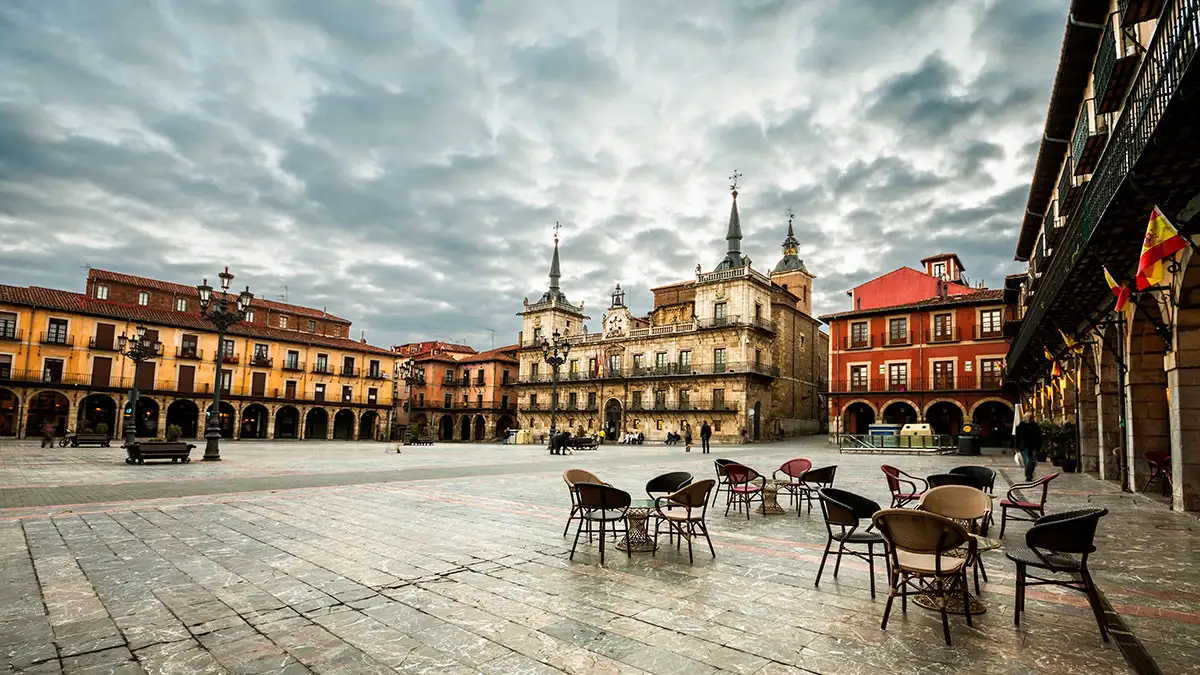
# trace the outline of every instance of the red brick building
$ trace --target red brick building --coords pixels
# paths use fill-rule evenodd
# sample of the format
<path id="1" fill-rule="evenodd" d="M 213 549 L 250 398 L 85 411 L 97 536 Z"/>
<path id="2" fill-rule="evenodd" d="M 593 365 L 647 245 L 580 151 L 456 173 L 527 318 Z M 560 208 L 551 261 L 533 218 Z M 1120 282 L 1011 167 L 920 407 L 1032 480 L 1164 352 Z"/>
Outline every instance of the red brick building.
<path id="1" fill-rule="evenodd" d="M 872 423 L 929 423 L 938 434 L 957 434 L 962 423 L 971 418 L 993 436 L 1006 436 L 1011 428 L 1013 411 L 1012 398 L 1002 391 L 1007 347 L 1003 325 L 1014 309 L 1004 304 L 1003 291 L 970 286 L 963 275 L 964 268 L 956 254 L 946 253 L 923 259 L 924 271 L 903 267 L 849 290 L 854 309 L 819 317 L 830 325 L 829 420 L 834 433 L 865 434 Z"/>
<path id="2" fill-rule="evenodd" d="M 518 427 L 515 386 L 520 365 L 516 358 L 517 345 L 501 347 L 478 353 L 467 345 L 430 341 L 393 346 L 393 351 L 412 360 L 425 377 L 425 385 L 413 387 L 407 394 L 406 421 L 416 423 L 421 429 L 430 428 L 439 440 L 484 441 L 504 437 L 509 429 Z"/>

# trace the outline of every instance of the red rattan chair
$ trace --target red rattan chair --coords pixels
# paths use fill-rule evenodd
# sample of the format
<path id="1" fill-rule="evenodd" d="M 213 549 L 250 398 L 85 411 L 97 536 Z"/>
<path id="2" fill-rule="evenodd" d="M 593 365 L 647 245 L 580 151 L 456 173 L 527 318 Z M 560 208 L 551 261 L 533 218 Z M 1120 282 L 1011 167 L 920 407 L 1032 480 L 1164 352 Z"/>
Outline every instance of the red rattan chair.
<path id="1" fill-rule="evenodd" d="M 809 459 L 798 458 L 789 460 L 772 473 L 772 478 L 777 481 L 781 480 L 778 475 L 782 474 L 788 478 L 787 482 L 779 482 L 779 490 L 788 492 L 792 503 L 795 503 L 799 495 L 803 493 L 804 484 L 801 479 L 805 473 L 812 468 L 812 463 Z"/>
<path id="2" fill-rule="evenodd" d="M 1048 495 L 1048 484 L 1060 474 L 1056 472 L 1028 483 L 1015 484 L 1008 490 L 1007 497 L 1000 502 L 1002 512 L 1001 527 L 999 537 L 1003 538 L 1007 519 L 1019 520 L 1029 522 L 1034 522 L 1045 515 L 1045 507 Z M 1039 501 L 1034 501 L 1022 498 L 1021 491 L 1036 491 L 1039 487 L 1041 491 Z M 1025 515 L 1009 515 L 1010 509 Z"/>
<path id="3" fill-rule="evenodd" d="M 907 503 L 918 500 L 923 493 L 928 489 L 928 483 L 923 479 L 906 473 L 898 468 L 888 465 L 882 465 L 881 469 L 885 475 L 892 498 L 891 508 L 901 508 Z"/>
<path id="4" fill-rule="evenodd" d="M 728 515 L 730 505 L 737 504 L 740 510 L 741 505 L 745 505 L 747 518 L 750 519 L 750 507 L 753 500 L 757 498 L 762 503 L 762 484 L 765 480 L 763 476 L 751 468 L 738 464 L 730 464 L 725 467 L 729 485 L 729 491 L 725 515 Z"/>

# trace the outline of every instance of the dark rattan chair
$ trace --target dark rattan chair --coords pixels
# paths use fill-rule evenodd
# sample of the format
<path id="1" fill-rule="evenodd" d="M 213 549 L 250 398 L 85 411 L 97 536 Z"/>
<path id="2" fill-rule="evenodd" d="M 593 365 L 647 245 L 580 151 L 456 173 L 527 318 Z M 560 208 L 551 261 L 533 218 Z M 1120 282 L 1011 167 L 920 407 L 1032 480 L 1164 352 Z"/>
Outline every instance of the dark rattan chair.
<path id="1" fill-rule="evenodd" d="M 726 465 L 725 470 L 728 476 L 729 490 L 725 515 L 727 516 L 730 505 L 737 503 L 739 511 L 741 506 L 745 506 L 747 518 L 749 521 L 751 503 L 756 498 L 762 503 L 762 492 L 764 477 L 756 471 L 743 465 L 737 463 Z"/>
<path id="2" fill-rule="evenodd" d="M 886 557 L 883 536 L 874 531 L 870 519 L 877 512 L 881 510 L 879 504 L 865 497 L 843 490 L 832 488 L 817 489 L 827 529 L 828 538 L 814 584 L 818 587 L 824 566 L 833 546 L 837 542 L 836 558 L 833 576 L 837 578 L 843 554 L 848 554 L 866 561 L 869 567 L 871 598 L 875 599 L 874 557 Z M 866 546 L 866 552 L 854 549 L 848 546 Z M 867 528 L 860 529 L 862 519 L 867 521 Z M 875 545 L 880 545 L 879 553 L 875 552 Z"/>
<path id="3" fill-rule="evenodd" d="M 889 558 L 889 594 L 880 628 L 885 630 L 894 598 L 899 595 L 902 599 L 902 611 L 906 612 L 908 595 L 928 595 L 936 598 L 940 610 L 946 644 L 951 645 L 947 608 L 948 595 L 956 590 L 961 591 L 964 606 L 969 606 L 969 592 L 965 571 L 967 561 L 975 555 L 975 544 L 964 527 L 950 519 L 939 515 L 914 509 L 887 509 L 876 513 L 871 519 L 886 541 Z M 948 555 L 965 544 L 969 546 L 967 558 Z M 971 616 L 968 611 L 966 618 L 968 626 L 973 626 Z"/>
<path id="4" fill-rule="evenodd" d="M 655 501 L 656 520 L 655 529 L 655 551 L 661 524 L 666 523 L 670 532 L 679 535 L 680 541 L 686 537 L 688 543 L 689 564 L 694 561 L 692 540 L 700 533 L 704 536 L 709 546 L 711 554 L 715 559 L 715 550 L 710 539 L 705 521 L 709 494 L 717 482 L 711 479 L 705 479 L 686 486 L 670 495 L 657 497 Z"/>
<path id="5" fill-rule="evenodd" d="M 1156 480 L 1160 481 L 1163 494 L 1167 495 L 1172 487 L 1171 466 L 1172 457 L 1170 451 L 1164 450 L 1152 450 L 1143 453 L 1143 457 L 1150 471 L 1150 475 L 1144 485 L 1142 492 L 1146 492 L 1151 484 Z"/>
<path id="6" fill-rule="evenodd" d="M 597 484 L 608 485 L 596 476 L 588 471 L 580 469 L 569 469 L 563 473 L 563 479 L 568 488 L 571 500 L 571 510 L 563 534 L 564 537 L 568 536 L 570 524 L 579 518 L 580 508 L 578 502 L 577 493 L 575 487 L 575 483 L 592 483 Z"/>
<path id="7" fill-rule="evenodd" d="M 792 503 L 796 503 L 799 496 L 803 493 L 804 485 L 801 479 L 806 472 L 811 469 L 812 463 L 809 459 L 798 458 L 789 460 L 772 473 L 772 479 L 780 481 L 779 475 L 782 474 L 787 477 L 787 482 L 778 482 L 778 489 L 789 493 Z"/>
<path id="8" fill-rule="evenodd" d="M 939 487 L 951 485 L 971 487 L 982 490 L 980 483 L 975 477 L 963 474 L 947 473 L 935 474 L 927 476 L 927 483 L 931 489 Z"/>
<path id="9" fill-rule="evenodd" d="M 1054 585 L 1084 592 L 1100 628 L 1102 639 L 1108 642 L 1108 626 L 1098 593 L 1087 566 L 1088 555 L 1095 551 L 1094 540 L 1099 519 L 1108 513 L 1102 507 L 1081 510 L 1054 514 L 1039 518 L 1026 533 L 1025 540 L 1027 548 L 1015 548 L 1007 551 L 1006 556 L 1016 564 L 1017 579 L 1014 624 L 1019 626 L 1027 586 Z M 1027 574 L 1028 567 L 1070 577 L 1053 579 Z"/>
<path id="10" fill-rule="evenodd" d="M 1006 498 L 1000 501 L 1002 516 L 999 537 L 1003 538 L 1007 519 L 1034 522 L 1045 515 L 1045 507 L 1048 496 L 1048 484 L 1059 475 L 1056 471 L 1032 482 L 1016 484 L 1009 489 Z M 1041 491 L 1039 501 L 1034 501 L 1022 498 L 1021 491 L 1036 491 L 1039 487 Z M 1023 514 L 1023 516 L 1013 515 L 1008 515 L 1010 509 Z"/>
<path id="11" fill-rule="evenodd" d="M 716 486 L 713 492 L 713 500 L 712 504 L 715 506 L 721 492 L 728 493 L 729 489 L 728 477 L 725 471 L 725 467 L 731 464 L 736 464 L 735 461 L 727 459 L 715 459 L 714 465 L 716 476 Z"/>
<path id="12" fill-rule="evenodd" d="M 979 488 L 990 494 L 994 493 L 994 488 L 996 473 L 993 469 L 983 466 L 961 466 L 950 469 L 948 473 L 972 476 L 977 482 Z"/>
<path id="13" fill-rule="evenodd" d="M 818 500 L 817 489 L 833 487 L 837 466 L 833 465 L 808 470 L 800 480 L 803 486 L 800 496 L 807 503 L 810 514 L 813 501 Z M 802 503 L 797 503 L 797 515 L 799 516 Z"/>
<path id="14" fill-rule="evenodd" d="M 910 475 L 891 465 L 882 465 L 881 469 L 885 475 L 892 498 L 891 508 L 900 508 L 909 502 L 916 501 L 929 487 L 925 479 Z"/>
<path id="15" fill-rule="evenodd" d="M 599 549 L 601 566 L 604 562 L 606 534 L 624 532 L 628 532 L 627 512 L 631 502 L 631 496 L 626 492 L 607 485 L 580 482 L 575 484 L 576 493 L 580 510 L 578 528 L 569 559 L 572 560 L 582 532 L 587 531 L 589 535 L 599 533 Z M 627 555 L 631 554 L 627 546 Z"/>
<path id="16" fill-rule="evenodd" d="M 693 479 L 693 475 L 687 472 L 670 472 L 656 477 L 647 482 L 645 490 L 650 499 L 655 499 L 660 496 L 672 494 L 692 483 Z"/>

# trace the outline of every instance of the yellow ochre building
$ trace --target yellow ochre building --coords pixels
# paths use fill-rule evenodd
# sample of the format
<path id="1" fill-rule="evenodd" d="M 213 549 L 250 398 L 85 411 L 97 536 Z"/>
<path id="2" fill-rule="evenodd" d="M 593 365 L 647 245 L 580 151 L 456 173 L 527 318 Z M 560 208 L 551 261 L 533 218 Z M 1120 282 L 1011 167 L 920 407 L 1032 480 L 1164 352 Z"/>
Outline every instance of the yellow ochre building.
<path id="1" fill-rule="evenodd" d="M 350 339 L 351 322 L 321 310 L 254 298 L 245 321 L 230 328 L 219 346 L 217 333 L 200 313 L 198 291 L 190 286 L 91 268 L 84 294 L 40 287 L 0 286 L 0 437 L 38 437 L 47 421 L 59 431 L 106 428 L 111 436 L 120 438 L 129 388 L 136 382 L 139 393 L 135 417 L 139 437 L 164 436 L 169 425 L 178 425 L 184 438 L 201 437 L 220 369 L 222 433 L 226 438 L 385 439 L 391 430 L 395 352 Z M 147 338 L 161 342 L 160 353 L 137 368 L 117 351 L 118 336 L 135 334 L 138 324 L 145 326 Z"/>

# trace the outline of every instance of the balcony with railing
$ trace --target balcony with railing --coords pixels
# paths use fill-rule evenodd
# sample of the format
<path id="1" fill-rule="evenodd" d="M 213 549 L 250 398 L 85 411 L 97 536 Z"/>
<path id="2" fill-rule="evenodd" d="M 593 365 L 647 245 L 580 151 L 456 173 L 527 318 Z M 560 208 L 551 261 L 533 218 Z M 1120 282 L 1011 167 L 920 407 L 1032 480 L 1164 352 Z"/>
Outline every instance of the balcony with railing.
<path id="1" fill-rule="evenodd" d="M 961 392 L 988 391 L 993 392 L 1001 390 L 1005 381 L 1001 375 L 991 375 L 977 376 L 973 374 L 935 374 L 932 378 L 897 378 L 881 377 L 867 378 L 854 378 L 847 380 L 835 380 L 830 383 L 829 393 L 838 394 L 865 393 L 884 393 L 907 392 L 915 393 L 956 391 Z"/>
<path id="2" fill-rule="evenodd" d="M 1130 25 L 1160 17 L 1165 0 L 1119 0 L 1118 7 L 1122 25 Z"/>
<path id="3" fill-rule="evenodd" d="M 953 326 L 951 327 L 945 327 L 939 330 L 935 328 L 927 331 L 926 338 L 927 343 L 949 343 L 961 341 L 960 326 Z"/>
<path id="4" fill-rule="evenodd" d="M 978 324 L 974 326 L 973 335 L 975 340 L 1002 339 L 1005 337 L 1003 327 L 999 325 L 990 325 Z"/>
<path id="5" fill-rule="evenodd" d="M 268 368 L 273 367 L 273 358 L 262 354 L 256 354 L 251 357 L 250 365 L 258 367 L 264 367 Z"/>
<path id="6" fill-rule="evenodd" d="M 1058 201 L 1060 214 L 1069 217 L 1081 196 L 1082 192 L 1083 181 L 1075 176 L 1072 156 L 1067 156 L 1058 183 L 1056 197 Z"/>
<path id="7" fill-rule="evenodd" d="M 1110 16 L 1105 28 L 1097 54 L 1093 74 L 1093 88 L 1097 103 L 1096 110 L 1100 113 L 1110 113 L 1119 110 L 1134 76 L 1140 59 L 1139 46 L 1125 34 L 1121 26 L 1131 26 L 1145 19 L 1140 18 L 1123 10 Z M 1132 3 L 1146 9 L 1145 5 L 1154 3 Z M 1162 2 L 1159 0 L 1157 9 L 1161 10 Z"/>
<path id="8" fill-rule="evenodd" d="M 873 345 L 873 340 L 871 334 L 852 335 L 848 336 L 843 336 L 842 343 L 843 350 L 871 349 Z"/>
<path id="9" fill-rule="evenodd" d="M 84 385 L 90 384 L 91 380 L 90 374 L 72 373 L 63 372 L 51 369 L 37 370 L 22 370 L 5 367 L 0 372 L 0 381 L 7 381 L 25 383 Z"/>
<path id="10" fill-rule="evenodd" d="M 7 322 L 3 324 L 0 324 L 0 340 L 7 341 L 23 341 L 23 331 L 17 329 L 14 323 Z"/>
<path id="11" fill-rule="evenodd" d="M 176 359 L 195 360 L 204 360 L 203 351 L 193 347 L 185 347 L 181 346 L 176 348 Z"/>
<path id="12" fill-rule="evenodd" d="M 378 369 L 368 369 L 365 375 L 365 379 L 380 380 L 386 380 L 388 376 L 384 372 Z"/>
<path id="13" fill-rule="evenodd" d="M 294 359 L 285 359 L 282 368 L 283 371 L 296 372 L 303 372 L 305 369 L 305 363 Z"/>
<path id="14" fill-rule="evenodd" d="M 913 331 L 902 330 L 904 331 L 891 331 L 880 334 L 879 338 L 879 342 L 885 346 L 889 347 L 902 346 L 911 346 L 913 343 Z"/>
<path id="15" fill-rule="evenodd" d="M 312 368 L 312 373 L 322 375 L 333 375 L 334 371 L 333 367 L 327 363 L 316 362 Z"/>
<path id="16" fill-rule="evenodd" d="M 643 366 L 639 368 L 617 369 L 604 368 L 598 373 L 576 372 L 559 375 L 559 383 L 638 378 L 666 378 L 699 376 L 752 374 L 778 378 L 780 370 L 777 366 L 759 362 L 749 361 L 743 362 L 668 364 L 660 368 L 653 366 Z M 518 382 L 522 385 L 535 384 L 549 384 L 552 380 L 552 374 L 527 375 Z"/>
<path id="17" fill-rule="evenodd" d="M 111 338 L 104 341 L 100 341 L 95 336 L 89 337 L 88 348 L 95 351 L 117 351 L 115 341 Z"/>
<path id="18" fill-rule="evenodd" d="M 352 367 L 347 367 L 343 366 L 339 371 L 339 375 L 343 377 L 358 378 L 359 369 Z"/>
<path id="19" fill-rule="evenodd" d="M 66 346 L 74 346 L 74 336 L 62 332 L 54 331 L 44 331 L 40 333 L 39 343 L 47 345 Z"/>
<path id="20" fill-rule="evenodd" d="M 1106 122 L 1104 117 L 1095 111 L 1095 99 L 1087 99 L 1082 106 L 1076 126 L 1071 149 L 1071 155 L 1075 176 L 1083 176 L 1089 174 L 1093 171 L 1107 141 L 1108 133 Z"/>

